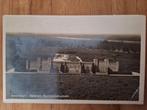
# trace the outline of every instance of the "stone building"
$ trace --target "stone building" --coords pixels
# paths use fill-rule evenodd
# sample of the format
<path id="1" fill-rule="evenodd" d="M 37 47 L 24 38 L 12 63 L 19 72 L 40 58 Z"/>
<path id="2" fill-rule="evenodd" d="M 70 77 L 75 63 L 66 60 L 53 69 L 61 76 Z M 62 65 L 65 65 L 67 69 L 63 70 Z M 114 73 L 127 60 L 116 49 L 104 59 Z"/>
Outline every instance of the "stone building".
<path id="1" fill-rule="evenodd" d="M 44 58 L 44 59 L 40 57 L 37 58 L 32 60 L 26 60 L 26 70 L 34 72 L 41 72 L 39 71 L 44 72 L 50 71 L 51 63 L 51 59 L 49 58 Z"/>
<path id="2" fill-rule="evenodd" d="M 90 74 L 95 73 L 108 73 L 108 68 L 115 72 L 118 72 L 119 70 L 119 62 L 117 61 L 112 61 L 109 59 L 93 59 L 93 61 L 89 62 L 81 61 L 83 60 L 79 57 L 74 55 L 64 54 L 56 54 L 53 59 L 49 58 L 43 58 L 39 57 L 35 60 L 26 60 L 26 68 L 28 71 L 37 72 L 45 72 L 50 73 L 50 71 L 55 71 L 51 73 L 61 73 L 78 74 L 85 73 Z M 68 69 L 68 71 L 61 70 L 61 65 L 64 68 Z"/>

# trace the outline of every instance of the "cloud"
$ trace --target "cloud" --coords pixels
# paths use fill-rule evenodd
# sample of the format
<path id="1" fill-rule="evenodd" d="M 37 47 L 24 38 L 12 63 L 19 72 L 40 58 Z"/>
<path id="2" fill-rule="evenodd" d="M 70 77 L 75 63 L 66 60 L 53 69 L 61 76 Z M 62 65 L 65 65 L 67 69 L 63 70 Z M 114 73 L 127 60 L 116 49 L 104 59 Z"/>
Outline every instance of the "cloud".
<path id="1" fill-rule="evenodd" d="M 74 40 L 91 40 L 93 39 L 87 38 L 79 38 L 75 37 L 77 38 L 73 37 L 58 37 L 57 38 L 63 39 L 67 39 L 71 40 L 69 39 Z"/>

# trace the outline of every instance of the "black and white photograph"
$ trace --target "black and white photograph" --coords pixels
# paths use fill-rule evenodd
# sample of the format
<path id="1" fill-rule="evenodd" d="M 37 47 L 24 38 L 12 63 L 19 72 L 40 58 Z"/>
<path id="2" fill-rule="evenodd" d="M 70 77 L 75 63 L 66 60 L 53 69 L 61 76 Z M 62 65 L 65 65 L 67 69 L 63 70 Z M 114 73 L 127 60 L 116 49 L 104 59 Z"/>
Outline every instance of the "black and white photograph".
<path id="1" fill-rule="evenodd" d="M 144 88 L 145 66 L 145 16 L 138 15 L 96 16 L 42 16 L 8 15 L 3 17 L 3 65 L 3 98 L 5 103 L 60 103 L 93 104 L 143 104 L 144 98 Z"/>

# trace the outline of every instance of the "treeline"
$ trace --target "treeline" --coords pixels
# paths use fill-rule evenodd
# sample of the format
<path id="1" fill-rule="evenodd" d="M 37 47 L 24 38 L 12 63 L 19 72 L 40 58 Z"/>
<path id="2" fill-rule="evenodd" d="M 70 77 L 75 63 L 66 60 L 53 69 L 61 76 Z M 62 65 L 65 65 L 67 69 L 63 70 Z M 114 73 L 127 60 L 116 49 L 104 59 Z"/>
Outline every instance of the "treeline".
<path id="1" fill-rule="evenodd" d="M 103 41 L 98 44 L 97 45 L 97 49 L 101 49 L 112 50 L 122 50 L 128 52 L 132 51 L 133 52 L 140 52 L 140 43 L 133 43 L 119 42 L 110 42 L 106 40 L 104 41 Z"/>

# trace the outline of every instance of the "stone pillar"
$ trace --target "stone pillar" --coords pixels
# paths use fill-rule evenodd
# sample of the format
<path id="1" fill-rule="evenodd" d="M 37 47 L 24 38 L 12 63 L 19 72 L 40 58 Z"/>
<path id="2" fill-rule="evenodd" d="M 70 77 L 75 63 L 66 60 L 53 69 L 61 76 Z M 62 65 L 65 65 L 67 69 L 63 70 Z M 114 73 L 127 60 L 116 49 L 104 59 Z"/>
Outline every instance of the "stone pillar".
<path id="1" fill-rule="evenodd" d="M 109 63 L 109 59 L 104 59 L 105 71 L 106 72 L 108 72 Z"/>
<path id="2" fill-rule="evenodd" d="M 41 68 L 42 64 L 41 59 L 39 56 L 37 59 L 37 62 L 36 62 L 38 66 L 37 70 L 38 72 L 42 70 L 42 66 Z"/>
<path id="3" fill-rule="evenodd" d="M 93 59 L 93 62 L 96 67 L 96 72 L 99 72 L 99 59 Z"/>
<path id="4" fill-rule="evenodd" d="M 26 70 L 28 70 L 29 72 L 30 68 L 30 61 L 28 60 L 26 60 Z"/>

